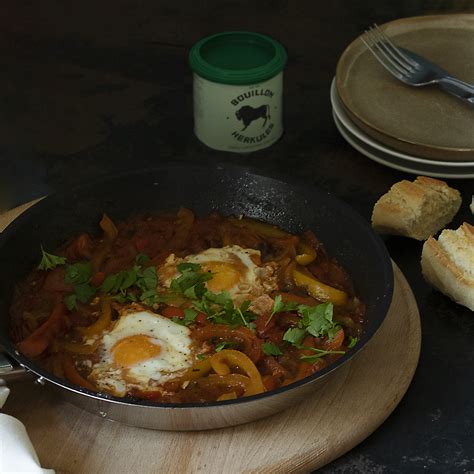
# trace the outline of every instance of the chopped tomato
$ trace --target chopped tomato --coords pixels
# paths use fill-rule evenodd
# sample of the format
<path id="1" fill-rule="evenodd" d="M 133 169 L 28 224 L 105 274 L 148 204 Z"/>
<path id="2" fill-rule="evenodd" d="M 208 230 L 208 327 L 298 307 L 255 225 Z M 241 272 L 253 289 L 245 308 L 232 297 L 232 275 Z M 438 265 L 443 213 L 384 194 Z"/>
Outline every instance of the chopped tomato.
<path id="1" fill-rule="evenodd" d="M 46 350 L 53 339 L 61 330 L 63 327 L 65 322 L 66 308 L 60 297 L 57 297 L 57 300 L 54 305 L 53 309 L 49 318 L 30 335 L 18 344 L 19 351 L 24 355 L 28 357 L 36 357 L 42 354 Z"/>
<path id="2" fill-rule="evenodd" d="M 139 252 L 143 252 L 148 246 L 150 242 L 148 237 L 137 237 L 134 242 L 134 244 L 136 248 Z"/>
<path id="3" fill-rule="evenodd" d="M 205 313 L 201 312 L 199 312 L 196 317 L 195 319 L 195 323 L 199 326 L 203 326 L 207 324 L 208 320 L 207 321 L 207 316 Z"/>
<path id="4" fill-rule="evenodd" d="M 321 346 L 322 349 L 330 351 L 335 351 L 340 350 L 341 347 L 344 341 L 345 337 L 344 329 L 342 327 L 335 335 L 333 339 L 331 341 L 329 338 L 324 341 Z"/>
<path id="5" fill-rule="evenodd" d="M 256 326 L 256 331 L 259 337 L 265 337 L 265 335 L 272 331 L 276 323 L 276 319 L 274 315 L 271 319 L 269 313 L 261 315 L 254 321 Z"/>
<path id="6" fill-rule="evenodd" d="M 97 288 L 98 287 L 102 284 L 105 279 L 106 275 L 104 272 L 100 271 L 98 272 L 96 272 L 92 277 L 90 281 L 91 285 Z"/>
<path id="7" fill-rule="evenodd" d="M 165 317 L 171 319 L 174 317 L 179 317 L 177 318 L 183 319 L 185 313 L 183 312 L 185 311 L 180 308 L 173 306 L 166 306 L 162 311 L 161 309 L 160 314 Z"/>
<path id="8" fill-rule="evenodd" d="M 66 257 L 70 260 L 79 260 L 90 259 L 92 254 L 92 241 L 89 235 L 85 233 L 82 233 L 69 244 L 65 251 Z"/>

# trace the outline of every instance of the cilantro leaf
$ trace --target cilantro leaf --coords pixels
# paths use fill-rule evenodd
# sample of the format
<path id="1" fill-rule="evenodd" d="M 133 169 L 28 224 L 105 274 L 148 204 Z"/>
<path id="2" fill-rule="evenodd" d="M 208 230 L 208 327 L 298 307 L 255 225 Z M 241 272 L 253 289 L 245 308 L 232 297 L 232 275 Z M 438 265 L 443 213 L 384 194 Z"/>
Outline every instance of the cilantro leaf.
<path id="1" fill-rule="evenodd" d="M 113 295 L 112 298 L 119 302 L 134 301 L 140 301 L 149 306 L 157 304 L 163 299 L 157 294 L 158 276 L 155 266 L 152 266 L 142 269 L 140 263 L 144 263 L 150 259 L 144 254 L 138 254 L 135 259 L 135 264 L 130 270 L 123 270 L 117 273 L 108 275 L 105 279 L 101 286 L 101 290 L 105 293 Z"/>
<path id="2" fill-rule="evenodd" d="M 138 253 L 135 258 L 135 263 L 140 266 L 142 266 L 142 265 L 150 260 L 150 257 L 147 255 L 142 253 Z"/>
<path id="3" fill-rule="evenodd" d="M 76 296 L 75 294 L 71 294 L 64 297 L 64 302 L 69 311 L 74 311 L 77 307 L 77 301 Z"/>
<path id="4" fill-rule="evenodd" d="M 286 303 L 282 301 L 282 296 L 278 294 L 275 298 L 274 303 L 272 307 L 271 313 L 268 319 L 265 324 L 265 326 L 267 326 L 271 320 L 274 315 L 275 314 L 280 312 L 293 311 L 298 308 L 298 304 L 293 302 L 288 302 Z"/>
<path id="5" fill-rule="evenodd" d="M 208 315 L 208 319 L 218 324 L 225 324 L 234 328 L 240 326 L 244 326 L 254 331 L 255 325 L 251 322 L 258 318 L 256 314 L 248 310 L 250 303 L 249 301 L 245 301 L 237 308 L 235 307 L 230 295 L 226 292 L 224 292 L 217 294 L 207 291 L 204 295 L 203 300 L 204 304 L 197 305 Z"/>
<path id="6" fill-rule="evenodd" d="M 203 297 L 207 290 L 205 286 L 204 282 L 201 281 L 183 291 L 184 296 L 190 299 L 200 299 Z"/>
<path id="7" fill-rule="evenodd" d="M 181 325 L 188 326 L 192 324 L 197 316 L 198 312 L 191 308 L 186 308 L 184 311 L 184 315 L 183 319 L 179 319 L 181 318 L 175 316 L 175 317 L 172 318 L 172 321 Z"/>
<path id="8" fill-rule="evenodd" d="M 215 352 L 219 352 L 226 348 L 230 348 L 238 346 L 237 345 L 237 343 L 233 342 L 228 342 L 224 341 L 219 343 L 215 346 Z"/>
<path id="9" fill-rule="evenodd" d="M 351 348 L 355 346 L 359 340 L 359 338 L 355 337 L 349 336 L 349 341 L 348 348 Z"/>
<path id="10" fill-rule="evenodd" d="M 345 351 L 336 351 L 317 349 L 318 348 L 304 347 L 303 345 L 302 349 L 310 350 L 314 352 L 316 354 L 312 355 L 301 356 L 299 360 L 305 361 L 311 363 L 315 362 L 323 357 L 328 355 L 331 354 L 345 354 Z"/>
<path id="11" fill-rule="evenodd" d="M 140 301 L 147 305 L 148 306 L 152 306 L 161 302 L 161 300 L 155 288 L 150 290 L 147 290 L 142 292 L 140 296 Z"/>
<path id="12" fill-rule="evenodd" d="M 301 323 L 309 334 L 315 337 L 319 337 L 327 335 L 332 339 L 339 328 L 333 321 L 333 304 L 329 302 L 328 303 L 320 304 L 314 307 L 303 305 L 299 306 L 298 311 L 302 318 Z"/>
<path id="13" fill-rule="evenodd" d="M 197 360 L 204 360 L 206 358 L 205 354 L 198 354 L 196 357 Z"/>
<path id="14" fill-rule="evenodd" d="M 209 291 L 205 293 L 205 299 L 220 306 L 228 307 L 233 307 L 233 303 L 230 294 L 226 291 L 224 291 L 220 293 L 213 293 Z"/>
<path id="15" fill-rule="evenodd" d="M 281 295 L 277 295 L 275 298 L 271 313 L 272 315 L 276 313 L 281 312 L 293 311 L 297 309 L 298 307 L 298 303 L 294 302 L 283 302 L 282 297 Z"/>
<path id="16" fill-rule="evenodd" d="M 275 356 L 282 355 L 283 353 L 277 345 L 273 343 L 269 342 L 265 342 L 262 346 L 262 350 L 264 354 L 269 355 Z"/>
<path id="17" fill-rule="evenodd" d="M 42 246 L 41 247 L 42 257 L 40 262 L 37 268 L 41 270 L 51 270 L 57 266 L 62 265 L 66 263 L 66 258 L 49 253 L 44 250 Z"/>
<path id="18" fill-rule="evenodd" d="M 158 277 L 156 269 L 154 266 L 151 266 L 138 273 L 136 281 L 136 285 L 143 291 L 155 289 L 156 290 L 158 283 Z"/>
<path id="19" fill-rule="evenodd" d="M 109 274 L 111 275 L 107 275 L 101 286 L 101 288 L 104 293 L 114 293 L 114 289 L 117 285 L 118 278 L 118 274 Z"/>
<path id="20" fill-rule="evenodd" d="M 177 268 L 180 273 L 183 273 L 187 271 L 197 272 L 201 270 L 201 266 L 199 264 L 193 263 L 181 263 L 179 264 L 178 264 Z"/>
<path id="21" fill-rule="evenodd" d="M 96 289 L 89 284 L 87 283 L 83 283 L 74 286 L 74 290 L 76 297 L 77 301 L 81 303 L 88 303 L 96 294 Z"/>
<path id="22" fill-rule="evenodd" d="M 306 330 L 301 328 L 289 328 L 285 333 L 283 337 L 283 340 L 295 345 L 300 345 L 304 338 L 306 334 Z"/>
<path id="23" fill-rule="evenodd" d="M 64 280 L 66 284 L 83 284 L 88 283 L 92 275 L 92 267 L 90 262 L 78 262 L 78 263 L 67 265 L 65 269 L 65 276 Z"/>

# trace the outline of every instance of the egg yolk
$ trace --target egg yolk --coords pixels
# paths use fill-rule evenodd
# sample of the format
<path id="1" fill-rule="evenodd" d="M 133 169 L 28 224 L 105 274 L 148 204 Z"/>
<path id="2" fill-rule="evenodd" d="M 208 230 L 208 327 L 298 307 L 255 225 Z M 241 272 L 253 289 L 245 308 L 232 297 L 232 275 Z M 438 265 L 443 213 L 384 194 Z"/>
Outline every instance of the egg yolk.
<path id="1" fill-rule="evenodd" d="M 117 342 L 112 348 L 113 359 L 115 364 L 120 367 L 129 367 L 136 364 L 155 357 L 159 355 L 161 351 L 161 347 L 151 341 L 151 338 L 145 335 L 134 335 L 125 338 Z"/>
<path id="2" fill-rule="evenodd" d="M 223 262 L 214 262 L 206 262 L 203 266 L 205 271 L 213 272 L 213 278 L 207 282 L 207 288 L 212 292 L 219 292 L 231 289 L 233 287 L 240 282 L 241 273 L 237 267 L 231 263 Z"/>

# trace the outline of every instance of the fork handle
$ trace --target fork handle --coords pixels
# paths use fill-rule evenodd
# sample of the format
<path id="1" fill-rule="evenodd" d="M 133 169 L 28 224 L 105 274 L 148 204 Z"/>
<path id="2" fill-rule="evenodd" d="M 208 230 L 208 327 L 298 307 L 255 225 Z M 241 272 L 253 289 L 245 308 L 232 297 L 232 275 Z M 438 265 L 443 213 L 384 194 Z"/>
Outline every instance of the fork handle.
<path id="1" fill-rule="evenodd" d="M 439 79 L 438 83 L 442 89 L 451 94 L 474 106 L 474 86 L 465 82 L 449 76 Z"/>

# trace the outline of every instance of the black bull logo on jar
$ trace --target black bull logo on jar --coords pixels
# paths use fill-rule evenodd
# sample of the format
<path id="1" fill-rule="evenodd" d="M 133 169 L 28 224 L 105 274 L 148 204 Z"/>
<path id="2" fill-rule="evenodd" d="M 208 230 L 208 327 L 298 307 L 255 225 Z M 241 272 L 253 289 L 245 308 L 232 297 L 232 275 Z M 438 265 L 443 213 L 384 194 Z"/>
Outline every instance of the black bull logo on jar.
<path id="1" fill-rule="evenodd" d="M 256 108 L 246 105 L 240 108 L 235 114 L 237 119 L 243 122 L 244 126 L 242 131 L 246 130 L 249 125 L 255 120 L 262 118 L 264 119 L 264 124 L 263 122 L 262 129 L 266 124 L 268 119 L 270 119 L 270 109 L 269 105 L 263 105 Z"/>

